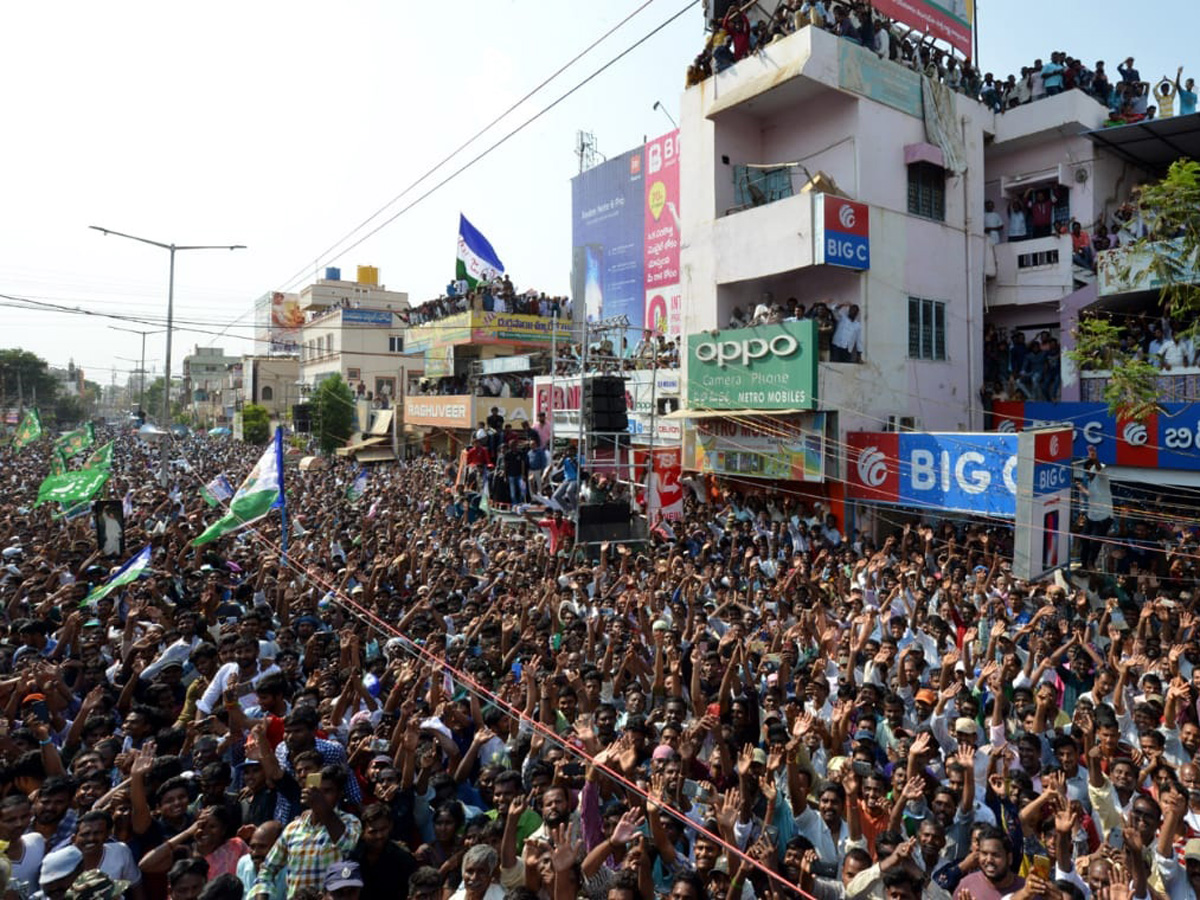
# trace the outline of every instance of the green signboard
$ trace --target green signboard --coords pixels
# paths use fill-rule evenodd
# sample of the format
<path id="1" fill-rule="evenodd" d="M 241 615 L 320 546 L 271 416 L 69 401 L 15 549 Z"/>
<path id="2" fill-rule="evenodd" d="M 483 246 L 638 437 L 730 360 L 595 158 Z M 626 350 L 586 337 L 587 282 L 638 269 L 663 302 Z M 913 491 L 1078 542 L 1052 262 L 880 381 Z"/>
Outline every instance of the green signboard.
<path id="1" fill-rule="evenodd" d="M 687 408 L 699 410 L 746 409 L 775 410 L 802 410 L 815 408 L 817 404 L 817 345 L 815 320 L 803 320 L 772 325 L 690 335 L 688 341 Z"/>

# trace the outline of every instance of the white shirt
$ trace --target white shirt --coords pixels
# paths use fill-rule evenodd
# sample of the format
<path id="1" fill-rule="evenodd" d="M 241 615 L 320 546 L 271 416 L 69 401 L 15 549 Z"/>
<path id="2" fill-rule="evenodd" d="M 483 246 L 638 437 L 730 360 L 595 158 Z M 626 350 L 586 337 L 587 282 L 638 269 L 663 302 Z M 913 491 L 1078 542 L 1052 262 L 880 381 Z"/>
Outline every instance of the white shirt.
<path id="1" fill-rule="evenodd" d="M 230 679 L 239 673 L 239 666 L 235 660 L 220 667 L 197 704 L 197 708 L 206 715 L 211 715 L 213 711 L 222 701 L 222 696 Z M 248 683 L 239 677 L 239 690 L 244 691 L 238 700 L 245 712 L 258 704 L 253 688 L 264 676 L 281 671 L 278 666 L 272 665 L 256 673 Z"/>
<path id="2" fill-rule="evenodd" d="M 984 222 L 984 227 L 989 240 L 993 244 L 997 244 L 1001 242 L 1001 232 L 1004 227 L 1004 222 L 1001 216 L 993 210 L 985 213 Z"/>
<path id="3" fill-rule="evenodd" d="M 1087 516 L 1089 520 L 1098 522 L 1113 517 L 1113 501 L 1109 476 L 1103 470 L 1093 476 L 1087 483 Z"/>
<path id="4" fill-rule="evenodd" d="M 862 352 L 862 324 L 861 319 L 851 320 L 846 312 L 841 307 L 834 309 L 837 317 L 837 324 L 831 342 L 835 346 L 850 352 Z"/>

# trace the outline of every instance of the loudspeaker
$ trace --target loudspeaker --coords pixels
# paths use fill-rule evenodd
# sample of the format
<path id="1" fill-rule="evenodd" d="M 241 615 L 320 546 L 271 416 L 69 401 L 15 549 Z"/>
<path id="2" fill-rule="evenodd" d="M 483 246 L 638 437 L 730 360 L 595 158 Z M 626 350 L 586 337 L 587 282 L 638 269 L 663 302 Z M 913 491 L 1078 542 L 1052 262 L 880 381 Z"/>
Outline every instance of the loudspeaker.
<path id="1" fill-rule="evenodd" d="M 620 542 L 646 539 L 644 518 L 634 519 L 628 503 L 608 503 L 604 504 L 581 505 L 579 509 L 579 522 L 578 543 Z"/>
<path id="2" fill-rule="evenodd" d="M 582 402 L 586 428 L 592 432 L 619 433 L 628 431 L 628 420 L 624 379 L 616 376 L 594 376 L 583 380 Z"/>
<path id="3" fill-rule="evenodd" d="M 309 433 L 311 430 L 311 408 L 309 404 L 300 404 L 292 406 L 292 417 L 294 430 L 298 433 Z"/>

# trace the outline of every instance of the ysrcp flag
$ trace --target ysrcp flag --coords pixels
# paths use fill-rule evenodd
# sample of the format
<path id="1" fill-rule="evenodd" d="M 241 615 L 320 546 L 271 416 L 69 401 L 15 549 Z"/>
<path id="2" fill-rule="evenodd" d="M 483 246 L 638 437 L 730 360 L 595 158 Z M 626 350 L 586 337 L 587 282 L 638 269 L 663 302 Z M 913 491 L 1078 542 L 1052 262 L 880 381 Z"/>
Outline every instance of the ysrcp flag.
<path id="1" fill-rule="evenodd" d="M 35 507 L 47 502 L 56 502 L 68 507 L 93 499 L 112 474 L 108 468 L 93 468 L 49 476 L 39 486 L 38 496 Z"/>
<path id="2" fill-rule="evenodd" d="M 367 484 L 367 473 L 366 469 L 360 469 L 357 475 L 347 491 L 346 496 L 350 502 L 355 502 L 363 496 L 366 490 Z"/>
<path id="3" fill-rule="evenodd" d="M 55 442 L 55 446 L 60 448 L 68 458 L 90 447 L 95 442 L 94 427 L 89 423 L 84 426 L 63 435 Z"/>
<path id="4" fill-rule="evenodd" d="M 34 442 L 42 436 L 42 428 L 38 411 L 32 408 L 27 410 L 19 425 L 13 440 L 13 446 L 14 452 L 19 451 L 29 444 Z"/>
<path id="5" fill-rule="evenodd" d="M 278 429 L 272 445 L 268 447 L 231 499 L 228 513 L 208 528 L 193 542 L 192 546 L 199 546 L 236 531 L 264 517 L 274 508 L 283 504 L 282 459 L 282 429 Z"/>
<path id="6" fill-rule="evenodd" d="M 490 243 L 464 216 L 460 214 L 456 274 L 458 280 L 465 280 L 472 289 L 482 281 L 487 281 L 504 272 L 504 265 L 499 259 Z"/>
<path id="7" fill-rule="evenodd" d="M 85 605 L 100 600 L 117 588 L 135 581 L 149 565 L 151 557 L 151 545 L 147 545 L 137 554 L 112 575 L 106 583 L 94 589 L 86 596 L 80 605 Z"/>

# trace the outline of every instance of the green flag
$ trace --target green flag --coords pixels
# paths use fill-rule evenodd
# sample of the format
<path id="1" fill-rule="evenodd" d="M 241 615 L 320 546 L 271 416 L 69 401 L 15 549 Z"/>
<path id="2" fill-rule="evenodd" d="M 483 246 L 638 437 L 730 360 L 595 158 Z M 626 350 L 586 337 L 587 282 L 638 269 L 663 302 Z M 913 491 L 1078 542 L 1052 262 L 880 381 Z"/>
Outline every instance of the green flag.
<path id="1" fill-rule="evenodd" d="M 14 452 L 19 451 L 29 444 L 39 439 L 43 433 L 39 415 L 36 409 L 32 408 L 26 411 L 13 439 L 13 446 Z"/>
<path id="2" fill-rule="evenodd" d="M 199 546 L 236 531 L 255 521 L 264 517 L 274 508 L 282 504 L 282 472 L 280 463 L 282 458 L 281 430 L 230 500 L 228 513 L 210 526 L 193 542 L 192 546 Z"/>
<path id="3" fill-rule="evenodd" d="M 39 487 L 38 496 L 35 507 L 47 502 L 56 502 L 68 507 L 93 499 L 112 474 L 108 469 L 98 468 L 69 472 L 59 475 L 52 475 L 45 479 Z"/>
<path id="4" fill-rule="evenodd" d="M 51 453 L 49 475 L 54 476 L 61 475 L 67 472 L 67 462 L 65 457 L 62 452 L 58 447 L 53 447 Z"/>
<path id="5" fill-rule="evenodd" d="M 110 441 L 93 452 L 83 464 L 82 469 L 105 468 L 111 468 L 113 460 L 114 443 Z"/>
<path id="6" fill-rule="evenodd" d="M 82 427 L 59 437 L 54 445 L 62 450 L 68 459 L 91 446 L 95 440 L 94 429 L 90 422 Z"/>

